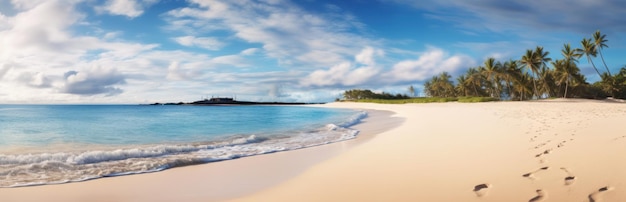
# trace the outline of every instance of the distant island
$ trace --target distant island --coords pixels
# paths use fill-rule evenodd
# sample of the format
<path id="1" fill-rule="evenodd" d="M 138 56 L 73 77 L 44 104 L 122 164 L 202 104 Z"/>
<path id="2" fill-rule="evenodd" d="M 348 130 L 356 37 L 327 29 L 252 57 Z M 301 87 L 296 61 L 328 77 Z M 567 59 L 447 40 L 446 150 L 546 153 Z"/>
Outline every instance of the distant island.
<path id="1" fill-rule="evenodd" d="M 197 105 L 201 106 L 222 105 L 296 105 L 319 104 L 326 104 L 324 103 L 316 103 L 294 102 L 262 102 L 242 101 L 238 101 L 233 98 L 227 97 L 213 97 L 215 98 L 205 99 L 188 103 L 181 102 L 175 103 L 154 103 L 148 105 Z"/>

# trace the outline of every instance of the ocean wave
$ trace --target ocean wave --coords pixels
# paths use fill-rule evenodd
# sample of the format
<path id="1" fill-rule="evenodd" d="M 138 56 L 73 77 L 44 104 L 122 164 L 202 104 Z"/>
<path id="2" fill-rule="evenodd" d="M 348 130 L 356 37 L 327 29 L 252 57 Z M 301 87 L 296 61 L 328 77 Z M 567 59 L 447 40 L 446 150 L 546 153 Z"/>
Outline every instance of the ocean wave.
<path id="1" fill-rule="evenodd" d="M 19 165 L 36 163 L 48 161 L 57 162 L 63 162 L 76 165 L 97 163 L 107 161 L 122 160 L 132 158 L 150 158 L 181 153 L 187 153 L 207 149 L 214 149 L 214 148 L 262 142 L 266 138 L 257 138 L 256 135 L 251 135 L 247 137 L 239 137 L 224 141 L 218 141 L 207 144 L 200 144 L 195 145 L 191 144 L 173 145 L 162 145 L 150 146 L 139 148 L 134 148 L 110 150 L 103 150 L 87 151 L 75 153 L 71 152 L 31 154 L 11 155 L 0 154 L 0 165 Z"/>
<path id="2" fill-rule="evenodd" d="M 0 187 L 14 187 L 64 183 L 82 181 L 99 178 L 159 171 L 175 167 L 206 163 L 263 154 L 292 150 L 321 145 L 352 139 L 357 137 L 359 131 L 348 128 L 358 123 L 367 116 L 367 112 L 359 112 L 342 123 L 336 124 L 328 124 L 322 128 L 310 131 L 289 132 L 289 134 L 269 136 L 255 135 L 242 135 L 214 141 L 183 144 L 169 144 L 136 146 L 132 148 L 123 148 L 108 150 L 96 150 L 77 152 L 40 153 L 26 154 L 0 154 Z"/>

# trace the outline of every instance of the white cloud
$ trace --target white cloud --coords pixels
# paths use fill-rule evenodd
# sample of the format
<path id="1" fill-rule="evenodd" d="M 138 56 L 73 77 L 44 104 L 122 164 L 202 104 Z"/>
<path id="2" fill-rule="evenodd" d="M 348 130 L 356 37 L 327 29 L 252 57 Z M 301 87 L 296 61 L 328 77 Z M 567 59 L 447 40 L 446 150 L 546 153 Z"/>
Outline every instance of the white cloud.
<path id="1" fill-rule="evenodd" d="M 6 29 L 8 29 L 10 23 L 8 22 L 8 18 L 1 13 L 0 14 L 0 31 Z"/>
<path id="2" fill-rule="evenodd" d="M 12 67 L 8 64 L 4 63 L 1 65 L 0 66 L 0 82 L 6 73 L 7 75 L 7 73 L 11 68 Z"/>
<path id="3" fill-rule="evenodd" d="M 404 82 L 413 81 L 422 81 L 438 73 L 446 71 L 452 73 L 460 69 L 470 67 L 476 64 L 474 60 L 467 56 L 463 55 L 453 55 L 451 56 L 443 50 L 435 47 L 429 47 L 426 52 L 421 54 L 416 60 L 406 60 L 396 63 L 388 74 L 384 75 L 388 78 L 394 81 L 399 82 L 406 81 Z"/>
<path id="4" fill-rule="evenodd" d="M 144 7 L 145 7 L 156 2 L 153 0 L 148 1 L 128 0 L 108 0 L 106 4 L 102 6 L 96 7 L 96 11 L 104 12 L 108 13 L 112 15 L 121 15 L 133 18 L 140 16 L 144 11 Z"/>
<path id="5" fill-rule="evenodd" d="M 65 79 L 65 84 L 61 92 L 65 93 L 83 95 L 89 95 L 104 94 L 108 96 L 119 94 L 123 92 L 121 88 L 117 87 L 118 85 L 125 84 L 125 76 L 120 73 L 114 68 L 105 68 L 96 66 L 81 72 L 73 71 L 68 72 L 64 75 Z"/>
<path id="6" fill-rule="evenodd" d="M 212 63 L 217 64 L 232 66 L 239 67 L 244 67 L 249 66 L 249 64 L 246 59 L 245 59 L 239 55 L 224 55 L 226 56 L 221 56 L 213 58 L 211 61 Z"/>
<path id="7" fill-rule="evenodd" d="M 6 100 L 39 100 L 43 102 L 52 100 L 59 101 L 79 100 L 82 96 L 101 95 L 115 95 L 122 92 L 121 87 L 125 84 L 126 72 L 130 75 L 147 75 L 153 72 L 141 68 L 151 61 L 139 57 L 158 45 L 150 44 L 146 45 L 135 43 L 111 42 L 106 41 L 120 36 L 118 32 L 109 32 L 103 40 L 95 37 L 76 34 L 73 26 L 79 24 L 84 18 L 84 14 L 77 12 L 73 1 L 41 1 L 41 2 L 21 4 L 13 6 L 25 10 L 17 10 L 15 15 L 9 17 L 3 16 L 0 23 L 6 28 L 0 29 L 0 84 L 0 94 L 5 95 Z M 84 69 L 91 66 L 120 67 L 124 72 L 110 70 Z M 79 70 L 66 78 L 72 78 L 67 81 L 63 74 L 71 70 Z"/>
<path id="8" fill-rule="evenodd" d="M 0 50 L 0 54 L 7 52 L 12 52 L 16 50 L 49 49 L 57 49 L 58 45 L 67 42 L 72 37 L 64 30 L 68 27 L 80 19 L 81 15 L 73 11 L 73 5 L 56 1 L 49 1 L 38 5 L 30 10 L 17 14 L 11 21 L 11 29 L 0 33 L 2 37 L 3 47 L 20 47 L 11 51 L 6 49 Z"/>
<path id="9" fill-rule="evenodd" d="M 181 45 L 186 46 L 193 46 L 206 49 L 209 50 L 218 50 L 222 48 L 225 44 L 217 39 L 218 38 L 210 37 L 200 37 L 188 36 L 184 36 L 182 37 L 178 37 L 174 38 L 175 41 Z"/>
<path id="10" fill-rule="evenodd" d="M 206 1 L 194 0 L 195 6 L 178 9 L 168 12 L 170 24 L 169 28 L 173 30 L 193 30 L 187 32 L 209 32 L 217 30 L 226 30 L 234 32 L 234 36 L 251 44 L 260 44 L 267 55 L 278 60 L 279 64 L 294 66 L 322 67 L 340 63 L 351 59 L 352 53 L 364 46 L 374 44 L 373 41 L 351 33 L 349 29 L 357 29 L 352 21 L 346 20 L 350 18 L 338 13 L 331 15 L 316 15 L 308 12 L 287 1 L 282 1 L 279 5 L 271 2 L 262 2 L 246 0 L 238 1 Z"/>
<path id="11" fill-rule="evenodd" d="M 107 39 L 114 39 L 120 37 L 123 33 L 120 31 L 116 31 L 114 32 L 106 32 L 108 33 L 104 34 L 104 37 L 102 38 Z"/>
<path id="12" fill-rule="evenodd" d="M 302 84 L 305 86 L 329 86 L 333 85 L 342 84 L 346 76 L 349 72 L 352 67 L 352 63 L 345 62 L 334 66 L 327 70 L 317 70 L 311 73 L 308 77 L 303 80 Z"/>
<path id="13" fill-rule="evenodd" d="M 178 61 L 174 61 L 168 66 L 168 70 L 167 79 L 172 80 L 181 80 L 193 78 L 197 73 L 195 70 L 191 69 L 183 69 Z"/>
<path id="14" fill-rule="evenodd" d="M 301 81 L 302 86 L 314 86 L 318 87 L 339 86 L 354 86 L 364 84 L 371 81 L 380 71 L 380 68 L 376 66 L 375 58 L 374 57 L 376 52 L 378 56 L 383 54 L 382 50 L 375 49 L 371 47 L 367 47 L 355 56 L 356 65 L 351 62 L 344 62 L 334 66 L 326 70 L 318 70 L 314 71 Z M 359 67 L 358 64 L 364 65 Z"/>
<path id="15" fill-rule="evenodd" d="M 257 53 L 258 51 L 259 53 L 259 49 L 257 48 L 249 48 L 244 50 L 240 53 L 243 55 L 253 55 Z"/>
<path id="16" fill-rule="evenodd" d="M 374 59 L 374 55 L 379 56 L 383 56 L 384 54 L 385 53 L 381 50 L 375 50 L 375 49 L 371 47 L 368 47 L 364 49 L 359 54 L 355 56 L 355 61 L 361 64 L 366 65 L 375 65 Z"/>
<path id="17" fill-rule="evenodd" d="M 48 77 L 48 76 L 41 72 L 35 72 L 37 73 L 29 72 L 24 72 L 19 75 L 18 80 L 23 83 L 35 88 L 47 88 L 51 87 L 51 82 L 52 84 L 51 78 Z"/>
<path id="18" fill-rule="evenodd" d="M 31 9 L 49 0 L 11 0 L 11 2 L 15 8 L 25 10 Z"/>

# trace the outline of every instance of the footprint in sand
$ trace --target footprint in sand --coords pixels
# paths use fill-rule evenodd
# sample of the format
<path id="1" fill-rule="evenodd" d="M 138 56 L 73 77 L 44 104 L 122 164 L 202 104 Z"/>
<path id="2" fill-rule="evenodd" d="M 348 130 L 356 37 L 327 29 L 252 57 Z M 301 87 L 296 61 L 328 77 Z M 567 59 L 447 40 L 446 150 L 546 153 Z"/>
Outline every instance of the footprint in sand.
<path id="1" fill-rule="evenodd" d="M 565 178 L 565 185 L 570 185 L 574 183 L 576 177 L 574 176 L 568 176 L 566 177 Z"/>
<path id="2" fill-rule="evenodd" d="M 563 168 L 559 168 L 562 169 L 565 173 L 566 171 L 567 175 L 564 179 L 564 181 L 565 185 L 569 185 L 573 184 L 576 178 L 576 177 L 571 174 L 566 168 L 562 167 Z"/>
<path id="3" fill-rule="evenodd" d="M 551 149 L 546 149 L 548 150 L 545 150 L 542 152 L 535 155 L 535 157 L 541 157 L 542 155 L 549 154 L 551 153 Z"/>
<path id="4" fill-rule="evenodd" d="M 476 185 L 473 190 L 478 197 L 481 197 L 485 195 L 487 191 L 487 189 L 491 187 L 491 185 L 486 183 L 484 183 L 482 184 Z"/>
<path id="5" fill-rule="evenodd" d="M 543 190 L 539 189 L 536 190 L 537 196 L 534 197 L 529 200 L 529 202 L 537 202 L 542 200 L 546 198 L 546 194 Z"/>
<path id="6" fill-rule="evenodd" d="M 605 186 L 592 193 L 588 196 L 589 202 L 600 202 L 601 200 L 601 193 L 612 190 L 614 188 L 607 186 Z"/>
<path id="7" fill-rule="evenodd" d="M 526 177 L 530 179 L 535 179 L 534 176 L 534 174 L 542 170 L 547 170 L 550 168 L 546 166 L 547 167 L 543 167 L 536 170 L 522 175 L 524 177 Z"/>
<path id="8" fill-rule="evenodd" d="M 614 141 L 617 140 L 624 138 L 626 138 L 626 136 L 620 136 L 622 137 L 618 137 L 614 139 Z"/>

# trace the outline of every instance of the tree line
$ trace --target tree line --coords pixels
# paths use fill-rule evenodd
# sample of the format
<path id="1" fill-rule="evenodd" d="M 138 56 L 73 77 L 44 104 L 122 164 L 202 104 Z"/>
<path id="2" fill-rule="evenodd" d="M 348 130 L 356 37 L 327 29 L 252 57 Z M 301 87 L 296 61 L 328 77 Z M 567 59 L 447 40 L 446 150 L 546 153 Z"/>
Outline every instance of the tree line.
<path id="1" fill-rule="evenodd" d="M 602 54 L 603 48 L 608 48 L 606 36 L 597 30 L 590 38 L 583 38 L 579 48 L 574 48 L 569 44 L 564 44 L 561 50 L 561 59 L 552 60 L 549 56 L 550 52 L 546 51 L 540 46 L 526 51 L 519 60 L 499 61 L 493 58 L 487 58 L 481 66 L 469 68 L 465 73 L 456 77 L 454 82 L 450 73 L 443 72 L 424 82 L 424 91 L 428 96 L 439 97 L 489 97 L 501 99 L 524 100 L 550 97 L 589 98 L 602 99 L 610 96 L 616 98 L 626 98 L 626 67 L 622 67 L 618 73 L 613 75 L 606 64 Z M 588 83 L 586 77 L 580 73 L 580 69 L 577 64 L 584 55 L 601 80 L 592 84 Z M 593 61 L 599 55 L 606 71 L 598 69 Z M 414 93 L 414 89 L 411 85 L 408 90 Z"/>
<path id="2" fill-rule="evenodd" d="M 388 93 L 384 92 L 380 93 L 376 93 L 370 90 L 352 89 L 353 90 L 349 90 L 345 91 L 343 95 L 344 99 L 349 100 L 353 100 L 374 99 L 382 99 L 386 100 L 399 99 L 409 99 L 410 97 L 406 95 L 400 94 L 395 94 L 395 95 Z"/>

